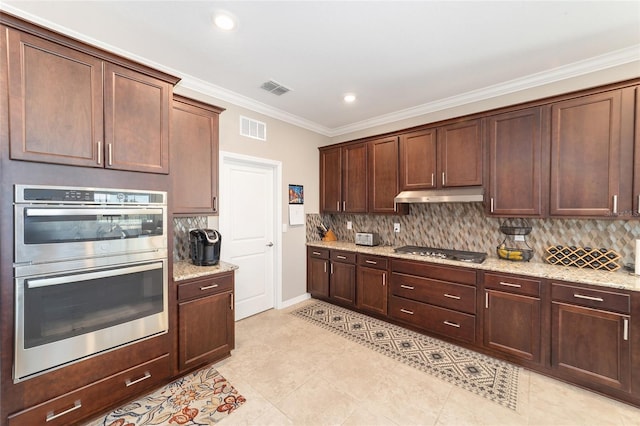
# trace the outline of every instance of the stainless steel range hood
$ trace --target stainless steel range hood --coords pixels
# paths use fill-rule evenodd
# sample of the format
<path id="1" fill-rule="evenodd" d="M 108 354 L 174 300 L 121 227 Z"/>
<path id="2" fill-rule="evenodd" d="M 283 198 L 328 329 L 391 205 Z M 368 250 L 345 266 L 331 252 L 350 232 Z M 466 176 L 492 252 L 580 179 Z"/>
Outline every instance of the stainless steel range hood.
<path id="1" fill-rule="evenodd" d="M 461 202 L 483 202 L 483 198 L 484 191 L 482 187 L 464 187 L 462 188 L 451 188 L 432 190 L 404 191 L 398 194 L 393 201 L 396 203 L 438 203 Z"/>

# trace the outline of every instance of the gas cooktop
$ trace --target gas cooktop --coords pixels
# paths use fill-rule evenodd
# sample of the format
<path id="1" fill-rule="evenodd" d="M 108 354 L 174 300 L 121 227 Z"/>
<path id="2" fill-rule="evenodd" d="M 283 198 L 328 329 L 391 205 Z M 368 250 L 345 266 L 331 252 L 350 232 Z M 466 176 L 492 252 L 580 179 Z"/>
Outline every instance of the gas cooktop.
<path id="1" fill-rule="evenodd" d="M 487 254 L 483 252 L 478 252 L 455 250 L 427 247 L 415 246 L 404 246 L 393 249 L 395 252 L 400 253 L 417 255 L 422 256 L 426 256 L 456 261 L 476 263 L 482 263 L 486 258 Z"/>

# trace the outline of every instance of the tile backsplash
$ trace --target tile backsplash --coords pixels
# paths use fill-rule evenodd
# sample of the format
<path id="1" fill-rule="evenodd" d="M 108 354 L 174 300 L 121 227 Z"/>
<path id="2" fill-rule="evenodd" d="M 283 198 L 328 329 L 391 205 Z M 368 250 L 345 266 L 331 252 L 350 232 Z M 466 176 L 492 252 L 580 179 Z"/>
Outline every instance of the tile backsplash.
<path id="1" fill-rule="evenodd" d="M 173 261 L 175 262 L 183 260 L 187 260 L 190 258 L 189 247 L 189 230 L 195 228 L 207 228 L 207 216 L 198 216 L 196 217 L 178 217 L 173 219 L 174 231 L 173 246 Z"/>
<path id="2" fill-rule="evenodd" d="M 507 237 L 498 230 L 505 219 L 485 216 L 481 203 L 443 203 L 439 204 L 412 204 L 408 216 L 344 214 L 326 215 L 308 214 L 306 220 L 308 241 L 320 241 L 317 229 L 321 221 L 335 232 L 338 240 L 354 241 L 355 232 L 366 231 L 377 232 L 381 238 L 382 244 L 395 246 L 416 245 L 485 252 L 496 258 L 495 248 Z M 640 222 L 636 220 L 549 219 L 527 219 L 532 231 L 526 238 L 526 242 L 534 251 L 533 261 L 542 262 L 547 247 L 554 245 L 607 248 L 615 250 L 622 256 L 621 263 L 633 263 L 635 259 L 635 240 L 640 238 Z M 393 231 L 393 223 L 400 223 L 401 231 L 395 235 Z M 508 240 L 507 246 L 525 247 L 521 243 Z M 352 221 L 353 230 L 347 230 L 347 221 Z"/>

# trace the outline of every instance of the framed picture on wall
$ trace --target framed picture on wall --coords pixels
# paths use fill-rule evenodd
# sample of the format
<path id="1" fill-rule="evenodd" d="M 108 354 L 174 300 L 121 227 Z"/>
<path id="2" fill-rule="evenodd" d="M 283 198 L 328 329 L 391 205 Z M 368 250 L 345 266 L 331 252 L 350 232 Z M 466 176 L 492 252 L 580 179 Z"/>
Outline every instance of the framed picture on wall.
<path id="1" fill-rule="evenodd" d="M 304 197 L 303 186 L 301 185 L 297 185 L 289 184 L 289 204 L 303 204 L 304 202 Z"/>

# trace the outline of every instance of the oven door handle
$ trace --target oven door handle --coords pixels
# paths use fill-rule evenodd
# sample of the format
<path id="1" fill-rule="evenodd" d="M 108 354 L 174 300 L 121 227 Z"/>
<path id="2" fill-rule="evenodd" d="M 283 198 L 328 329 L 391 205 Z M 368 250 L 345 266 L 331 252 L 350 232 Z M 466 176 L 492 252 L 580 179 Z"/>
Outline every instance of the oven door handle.
<path id="1" fill-rule="evenodd" d="M 139 265 L 128 267 L 97 271 L 98 272 L 83 273 L 58 277 L 31 279 L 26 279 L 26 284 L 27 288 L 34 288 L 50 286 L 75 282 L 85 281 L 113 276 L 124 275 L 124 274 L 141 272 L 158 269 L 162 269 L 163 265 L 162 262 L 154 262 L 154 263 Z"/>
<path id="2" fill-rule="evenodd" d="M 25 208 L 25 215 L 29 217 L 42 216 L 48 217 L 53 216 L 66 216 L 89 215 L 99 215 L 107 216 L 130 215 L 163 214 L 163 209 L 157 208 L 133 208 L 129 209 L 123 208 Z"/>

